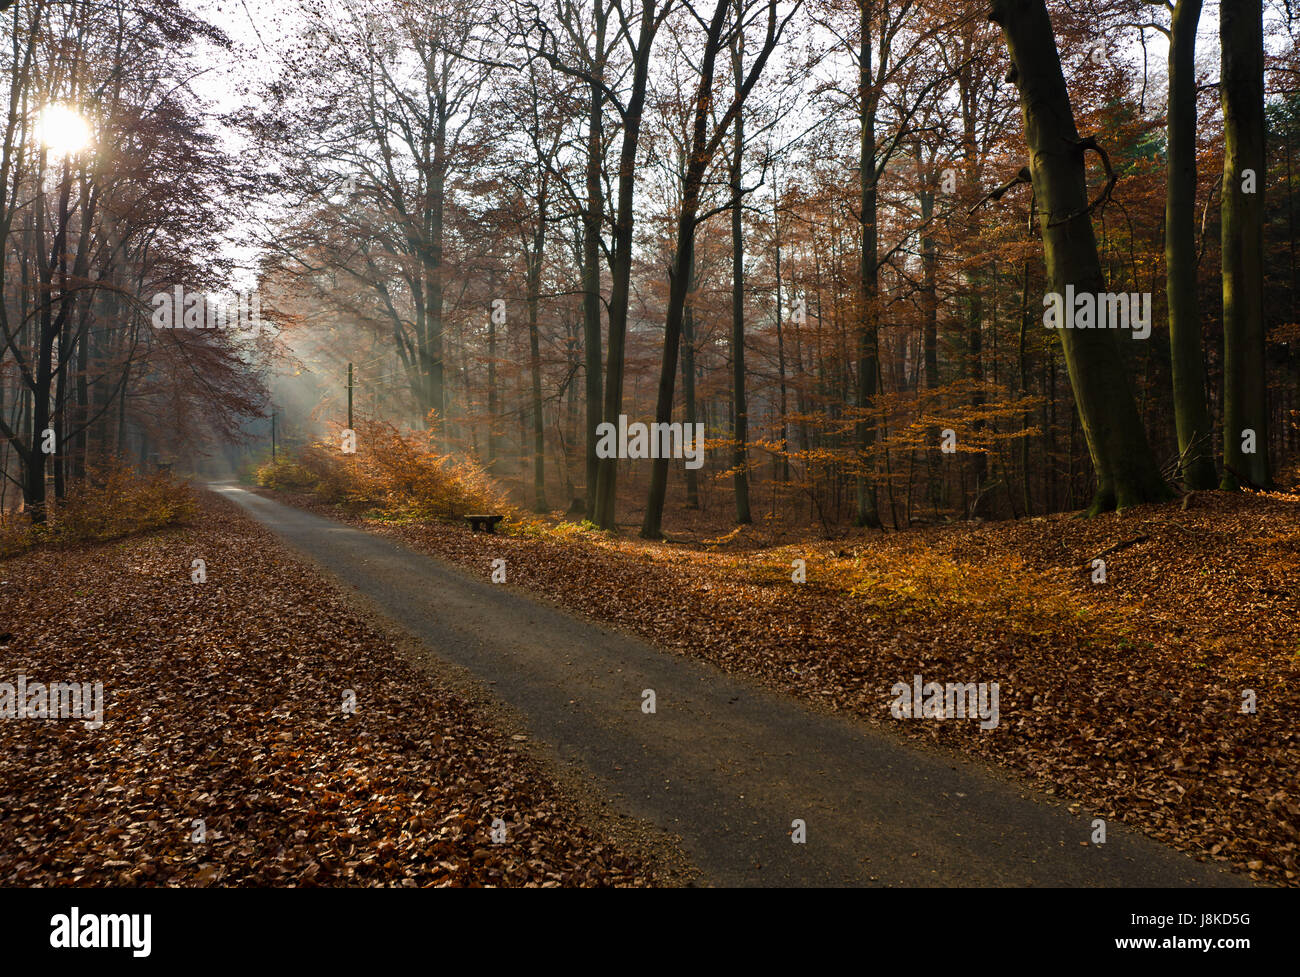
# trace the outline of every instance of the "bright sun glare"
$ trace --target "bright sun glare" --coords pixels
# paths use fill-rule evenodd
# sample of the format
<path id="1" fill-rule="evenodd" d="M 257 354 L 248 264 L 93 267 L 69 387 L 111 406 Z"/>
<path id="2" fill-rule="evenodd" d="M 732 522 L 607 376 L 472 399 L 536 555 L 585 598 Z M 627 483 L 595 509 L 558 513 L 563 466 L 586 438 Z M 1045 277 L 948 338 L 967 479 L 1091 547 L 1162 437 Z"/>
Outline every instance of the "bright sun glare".
<path id="1" fill-rule="evenodd" d="M 81 115 L 68 106 L 56 104 L 48 106 L 41 112 L 38 127 L 41 140 L 48 149 L 57 154 L 68 154 L 77 152 L 85 148 L 91 141 L 91 133 L 89 125 Z"/>

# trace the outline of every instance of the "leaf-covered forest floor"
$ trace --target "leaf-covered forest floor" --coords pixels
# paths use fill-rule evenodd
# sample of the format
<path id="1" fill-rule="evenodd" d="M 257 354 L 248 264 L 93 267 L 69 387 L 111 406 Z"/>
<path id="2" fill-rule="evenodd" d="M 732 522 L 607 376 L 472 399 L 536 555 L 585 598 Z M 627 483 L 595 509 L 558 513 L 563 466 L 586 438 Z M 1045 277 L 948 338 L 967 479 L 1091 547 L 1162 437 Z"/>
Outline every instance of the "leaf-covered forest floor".
<path id="1" fill-rule="evenodd" d="M 654 543 L 558 523 L 545 532 L 490 536 L 448 524 L 378 522 L 294 494 L 292 501 L 396 538 L 489 578 L 493 558 L 507 559 L 508 582 L 687 654 L 893 731 L 1002 765 L 1041 789 L 1104 818 L 1117 819 L 1199 857 L 1222 860 L 1260 882 L 1300 885 L 1300 774 L 1300 499 L 1197 492 L 1183 509 L 1176 503 L 1083 520 L 1064 515 L 994 523 L 975 523 L 775 545 L 763 527 L 693 534 L 704 543 Z M 970 721 L 899 722 L 891 717 L 892 685 L 920 673 L 926 682 L 999 682 L 1001 724 L 989 731 Z M 1105 552 L 1106 583 L 1093 583 L 1092 559 Z M 791 581 L 795 559 L 806 560 L 806 583 Z M 1242 712 L 1245 689 L 1255 692 L 1256 712 Z"/>
<path id="2" fill-rule="evenodd" d="M 626 854 L 584 802 L 560 787 L 483 708 L 402 658 L 391 639 L 373 628 L 341 594 L 230 504 L 207 495 L 192 525 L 73 550 L 39 550 L 0 562 L 0 682 L 101 681 L 106 707 L 103 727 L 88 731 L 80 720 L 0 720 L 0 883 L 7 885 L 357 885 L 641 885 L 655 881 L 645 860 Z M 191 583 L 192 559 L 206 560 L 206 583 Z M 505 843 L 493 843 L 492 825 L 498 817 L 506 824 Z M 356 693 L 356 714 L 343 714 L 344 690 Z M 191 840 L 201 818 L 207 840 Z"/>

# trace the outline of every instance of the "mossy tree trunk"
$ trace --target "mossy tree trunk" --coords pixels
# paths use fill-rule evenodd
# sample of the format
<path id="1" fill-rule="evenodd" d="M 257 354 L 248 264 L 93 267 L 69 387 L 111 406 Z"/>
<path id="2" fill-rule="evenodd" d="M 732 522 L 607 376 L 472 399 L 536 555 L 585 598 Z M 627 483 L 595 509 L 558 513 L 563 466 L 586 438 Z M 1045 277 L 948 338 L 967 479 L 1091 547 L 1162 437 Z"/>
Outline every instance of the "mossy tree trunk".
<path id="1" fill-rule="evenodd" d="M 1049 290 L 1063 295 L 1069 283 L 1076 293 L 1103 293 L 1105 288 L 1090 211 L 1084 154 L 1086 145 L 1078 133 L 1045 0 L 993 0 L 989 18 L 1001 27 L 1014 68 L 1030 160 L 1029 170 L 1038 207 Z M 1096 476 L 1097 489 L 1088 514 L 1167 499 L 1171 494 L 1154 460 L 1133 397 L 1129 378 L 1113 330 L 1067 328 L 1060 331 L 1069 376 Z"/>
<path id="2" fill-rule="evenodd" d="M 1272 483 L 1268 455 L 1268 427 L 1263 308 L 1263 239 L 1265 159 L 1262 4 L 1259 0 L 1235 0 L 1222 5 L 1220 20 L 1221 56 L 1221 93 L 1225 135 L 1224 180 L 1221 212 L 1224 349 L 1224 489 L 1237 489 L 1242 479 L 1261 487 Z"/>

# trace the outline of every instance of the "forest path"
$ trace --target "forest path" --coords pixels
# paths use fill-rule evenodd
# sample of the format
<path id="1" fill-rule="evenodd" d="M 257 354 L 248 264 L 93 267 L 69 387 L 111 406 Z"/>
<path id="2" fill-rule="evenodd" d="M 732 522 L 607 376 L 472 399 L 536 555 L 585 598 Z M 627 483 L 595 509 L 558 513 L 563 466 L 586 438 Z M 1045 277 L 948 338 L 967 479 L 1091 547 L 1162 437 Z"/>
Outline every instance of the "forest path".
<path id="1" fill-rule="evenodd" d="M 1249 880 L 1165 847 L 1115 822 L 1108 823 L 1106 845 L 1091 845 L 1092 822 L 984 767 L 911 746 L 858 722 L 823 714 L 698 661 L 663 651 L 510 588 L 475 579 L 447 564 L 383 538 L 222 483 L 210 485 L 424 644 L 433 656 L 466 669 L 508 707 L 562 764 L 575 766 L 615 808 L 677 835 L 709 885 L 1041 886 L 1248 886 Z M 793 844 L 790 835 L 793 819 L 806 822 L 806 844 Z M 642 691 L 655 690 L 657 712 L 642 712 Z"/>

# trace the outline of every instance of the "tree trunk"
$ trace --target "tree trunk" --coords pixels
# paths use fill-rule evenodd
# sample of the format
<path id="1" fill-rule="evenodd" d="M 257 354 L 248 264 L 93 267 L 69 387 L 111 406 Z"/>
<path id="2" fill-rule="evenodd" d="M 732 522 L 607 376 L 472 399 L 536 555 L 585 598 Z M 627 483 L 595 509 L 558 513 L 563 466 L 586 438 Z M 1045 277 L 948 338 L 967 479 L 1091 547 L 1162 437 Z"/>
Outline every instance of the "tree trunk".
<path id="1" fill-rule="evenodd" d="M 634 51 L 633 78 L 623 120 L 623 137 L 620 153 L 618 177 L 618 202 L 614 223 L 609 312 L 609 337 L 604 400 L 604 418 L 611 423 L 617 423 L 622 406 L 625 349 L 632 266 L 635 211 L 634 204 L 637 148 L 648 81 L 649 59 L 654 38 L 659 26 L 656 0 L 642 0 L 637 44 Z M 598 527 L 608 530 L 616 529 L 617 464 L 618 458 L 600 459 L 597 478 L 597 499 L 593 515 Z"/>
<path id="2" fill-rule="evenodd" d="M 693 308 L 690 302 L 690 295 L 694 288 L 694 268 L 692 267 L 687 287 L 687 303 L 683 320 L 682 373 L 684 404 L 684 422 L 689 432 L 698 419 L 698 412 L 696 396 L 695 326 Z M 699 509 L 699 487 L 698 470 L 688 467 L 685 472 L 687 496 L 686 505 L 689 509 Z"/>
<path id="3" fill-rule="evenodd" d="M 490 305 L 488 317 L 488 408 L 489 419 L 488 440 L 488 471 L 494 475 L 497 474 L 499 451 L 498 433 L 499 413 L 499 397 L 497 375 L 497 333 L 496 310 Z M 491 279 L 491 298 L 495 298 L 496 287 L 495 280 L 495 272 Z"/>
<path id="4" fill-rule="evenodd" d="M 978 437 L 984 425 L 978 418 L 984 405 L 983 324 L 984 313 L 981 276 L 973 265 L 965 273 L 967 292 L 967 314 L 965 375 L 971 387 L 970 403 L 976 418 L 971 428 Z M 968 186 L 977 186 L 979 175 L 976 125 L 977 95 L 970 66 L 959 72 L 959 89 L 963 126 L 963 156 L 965 164 L 965 178 Z M 971 461 L 975 498 L 968 510 L 969 517 L 983 517 L 991 515 L 991 499 L 984 490 L 988 471 L 988 457 L 982 449 L 973 453 Z M 968 224 L 967 241 L 978 238 L 978 227 L 973 218 Z M 969 51 L 970 35 L 966 36 L 966 46 Z"/>
<path id="5" fill-rule="evenodd" d="M 1179 449 L 1183 459 L 1182 475 L 1185 486 L 1192 490 L 1211 489 L 1217 483 L 1210 436 L 1211 429 L 1205 387 L 1200 317 L 1197 305 L 1197 261 L 1195 235 L 1195 208 L 1197 187 L 1195 41 L 1203 0 L 1180 0 L 1173 12 L 1169 49 L 1168 170 L 1166 193 L 1166 275 L 1174 406 Z"/>
<path id="6" fill-rule="evenodd" d="M 443 215 L 444 199 L 442 174 L 435 174 L 434 181 L 436 188 L 433 194 L 433 235 L 431 245 L 432 261 L 427 282 L 428 397 L 427 402 L 430 408 L 435 411 L 445 430 L 446 407 L 444 393 L 443 332 Z"/>
<path id="7" fill-rule="evenodd" d="M 937 333 L 938 310 L 937 289 L 937 249 L 931 226 L 933 218 L 936 188 L 936 160 L 932 156 L 930 178 L 919 194 L 923 229 L 922 236 L 922 294 L 923 316 L 922 336 L 925 385 L 926 391 L 933 391 L 939 387 L 939 371 Z M 940 495 L 940 428 L 936 425 L 930 425 L 927 432 L 926 463 L 926 501 L 937 511 Z M 924 400 L 932 412 L 936 405 L 932 400 Z M 919 144 L 916 151 L 917 159 L 922 158 Z"/>
<path id="8" fill-rule="evenodd" d="M 675 249 L 671 266 L 662 360 L 656 410 L 656 422 L 665 425 L 671 423 L 671 418 L 678 357 L 687 295 L 691 287 L 694 264 L 694 244 L 701 188 L 716 143 L 708 138 L 708 126 L 711 114 L 714 72 L 724 21 L 730 0 L 718 0 L 705 43 L 694 107 L 690 150 L 685 174 Z M 662 514 L 665 501 L 669 459 L 661 456 L 653 460 L 651 482 L 641 533 L 642 538 L 654 539 L 662 537 Z M 683 443 L 691 437 L 690 432 L 683 432 Z"/>
<path id="9" fill-rule="evenodd" d="M 774 476 L 784 483 L 789 481 L 788 424 L 788 400 L 786 378 L 785 350 L 782 317 L 783 313 L 781 286 L 781 251 L 779 231 L 779 200 L 777 196 L 776 178 L 774 174 L 773 179 L 773 236 L 775 255 L 775 321 L 777 342 L 780 422 L 779 432 L 780 458 L 774 460 Z"/>
<path id="10" fill-rule="evenodd" d="M 542 264 L 545 243 L 546 207 L 544 197 L 539 207 L 528 269 L 528 301 L 530 360 L 532 395 L 534 482 L 534 510 L 540 513 L 548 510 L 545 494 L 544 457 L 544 419 L 542 395 L 539 329 L 539 308 Z"/>
<path id="11" fill-rule="evenodd" d="M 1040 220 L 1049 289 L 1063 295 L 1069 283 L 1077 293 L 1101 293 L 1105 289 L 1089 207 L 1084 151 L 1077 131 L 1046 6 L 1044 0 L 994 0 L 989 18 L 1000 25 L 1014 66 L 1030 159 L 1030 169 Z M 1060 330 L 1069 376 L 1097 479 L 1097 487 L 1089 514 L 1167 499 L 1172 494 L 1159 473 L 1133 399 L 1130 383 L 1113 330 L 1067 328 Z"/>
<path id="12" fill-rule="evenodd" d="M 1225 134 L 1224 179 L 1221 210 L 1223 303 L 1224 311 L 1224 489 L 1236 490 L 1242 477 L 1259 486 L 1270 486 L 1263 302 L 1263 232 L 1265 175 L 1266 171 L 1262 33 L 1262 1 L 1236 0 L 1222 5 L 1220 20 L 1221 51 L 1221 91 Z M 1243 449 L 1253 431 L 1253 453 Z"/>
<path id="13" fill-rule="evenodd" d="M 977 435 L 983 430 L 984 424 L 977 416 L 984 406 L 985 398 L 983 387 L 984 373 L 982 344 L 983 334 L 983 299 L 979 277 L 973 270 L 966 275 L 969 291 L 968 302 L 966 376 L 971 385 L 971 406 L 976 415 L 971 427 Z M 988 475 L 988 457 L 982 449 L 972 455 L 972 470 L 975 498 L 969 509 L 970 518 L 985 518 L 991 516 L 991 497 L 984 490 Z"/>
<path id="14" fill-rule="evenodd" d="M 603 93 L 598 82 L 603 76 L 603 57 L 593 68 L 594 80 L 589 90 L 587 158 L 586 163 L 586 205 L 583 215 L 583 248 L 582 263 L 586 417 L 585 454 L 586 473 L 585 510 L 587 519 L 592 520 L 595 516 L 599 460 L 596 453 L 597 429 L 601 421 L 602 403 L 600 253 L 603 213 L 603 190 L 601 184 L 603 157 Z M 593 12 L 596 28 L 594 51 L 605 51 L 605 18 L 603 0 L 594 0 Z"/>
<path id="15" fill-rule="evenodd" d="M 1025 260 L 1022 266 L 1022 281 L 1019 334 L 1018 341 L 1019 393 L 1022 398 L 1027 398 L 1029 394 L 1029 368 L 1026 342 L 1031 319 L 1029 307 L 1030 263 Z M 1024 509 L 1027 517 L 1033 514 L 1032 503 L 1029 429 L 1032 423 L 1031 411 L 1026 410 L 1022 417 L 1020 446 Z"/>
<path id="16" fill-rule="evenodd" d="M 875 167 L 876 143 L 875 132 L 876 98 L 872 76 L 871 22 L 874 5 L 868 0 L 860 0 L 860 61 L 859 92 L 861 117 L 859 172 L 861 244 L 860 254 L 859 321 L 857 333 L 857 371 L 856 402 L 860 411 L 872 409 L 879 384 L 878 345 L 878 263 L 877 192 Z M 859 472 L 856 478 L 856 500 L 855 525 L 877 528 L 881 525 L 877 509 L 876 486 L 870 476 L 870 453 L 875 440 L 875 424 L 863 417 L 856 426 L 860 465 L 869 470 Z"/>
<path id="17" fill-rule="evenodd" d="M 734 137 L 730 174 L 732 200 L 731 215 L 732 249 L 732 321 L 730 348 L 732 364 L 733 461 L 736 520 L 738 524 L 752 524 L 747 466 L 748 419 L 745 380 L 744 279 L 744 245 L 742 211 L 743 131 L 743 114 L 738 112 L 734 124 Z M 740 49 L 733 46 L 733 68 L 738 87 L 742 69 Z"/>

